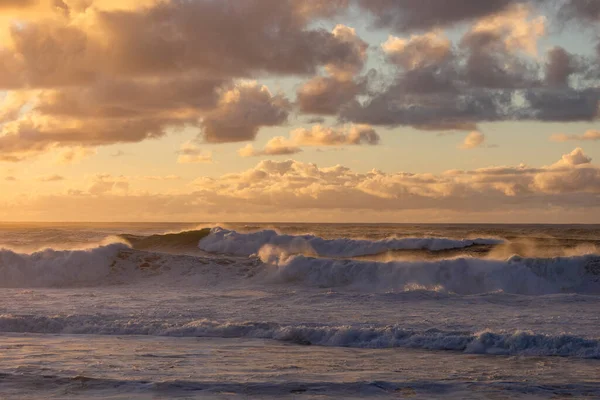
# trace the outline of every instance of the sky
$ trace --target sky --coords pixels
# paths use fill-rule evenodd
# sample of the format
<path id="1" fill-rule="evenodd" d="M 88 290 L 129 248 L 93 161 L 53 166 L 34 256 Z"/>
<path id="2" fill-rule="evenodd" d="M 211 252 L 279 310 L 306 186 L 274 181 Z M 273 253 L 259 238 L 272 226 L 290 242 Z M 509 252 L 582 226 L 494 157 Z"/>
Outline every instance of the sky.
<path id="1" fill-rule="evenodd" d="M 600 1 L 587 0 L 0 0 L 0 221 L 361 222 L 434 223 L 600 223 Z"/>

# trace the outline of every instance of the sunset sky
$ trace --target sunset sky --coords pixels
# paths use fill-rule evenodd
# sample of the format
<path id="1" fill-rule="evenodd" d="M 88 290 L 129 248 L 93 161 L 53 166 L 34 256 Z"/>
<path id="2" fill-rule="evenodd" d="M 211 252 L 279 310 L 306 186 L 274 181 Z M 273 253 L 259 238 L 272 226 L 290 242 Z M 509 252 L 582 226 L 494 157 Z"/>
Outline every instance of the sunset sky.
<path id="1" fill-rule="evenodd" d="M 25 0 L 0 0 L 0 221 L 190 221 L 481 222 L 600 223 L 600 0 Z"/>

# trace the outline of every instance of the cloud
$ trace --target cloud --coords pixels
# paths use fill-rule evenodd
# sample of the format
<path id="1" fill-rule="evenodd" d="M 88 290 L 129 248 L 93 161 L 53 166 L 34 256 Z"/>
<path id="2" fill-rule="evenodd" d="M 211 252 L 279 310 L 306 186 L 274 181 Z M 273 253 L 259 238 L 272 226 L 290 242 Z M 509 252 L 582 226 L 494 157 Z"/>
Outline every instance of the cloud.
<path id="1" fill-rule="evenodd" d="M 326 71 L 333 77 L 339 80 L 348 80 L 352 78 L 362 70 L 367 57 L 368 44 L 357 35 L 355 29 L 341 24 L 337 24 L 331 33 L 338 43 L 343 44 L 346 48 L 344 57 L 340 59 L 335 59 L 325 65 Z"/>
<path id="2" fill-rule="evenodd" d="M 281 208 L 348 209 L 413 209 L 434 208 L 463 210 L 468 212 L 516 207 L 521 209 L 549 203 L 568 205 L 594 204 L 600 192 L 600 168 L 591 164 L 589 159 L 580 148 L 562 157 L 560 161 L 550 166 L 535 168 L 525 166 L 484 168 L 472 171 L 448 171 L 442 174 L 386 173 L 379 171 L 358 173 L 342 166 L 320 168 L 314 164 L 292 161 L 262 161 L 253 168 L 237 174 L 227 174 L 217 179 L 200 177 L 194 184 L 197 190 L 203 193 L 208 202 L 216 201 L 223 206 L 237 199 L 249 207 L 261 205 Z M 216 193 L 219 200 L 208 200 Z"/>
<path id="3" fill-rule="evenodd" d="M 6 85 L 51 86 L 89 83 L 103 76 L 143 77 L 179 74 L 194 74 L 227 78 L 249 77 L 260 71 L 278 74 L 313 74 L 322 66 L 343 68 L 357 61 L 356 40 L 349 40 L 346 32 L 337 29 L 332 32 L 307 27 L 312 19 L 335 14 L 332 6 L 313 1 L 308 3 L 295 0 L 249 0 L 241 3 L 234 0 L 210 1 L 174 1 L 151 1 L 149 5 L 139 4 L 138 8 L 123 7 L 119 10 L 95 1 L 91 7 L 70 7 L 68 17 L 34 20 L 11 33 L 14 48 L 0 53 L 0 65 L 7 65 L 7 73 L 1 81 Z M 339 1 L 331 4 L 342 7 L 345 2 Z M 44 68 L 39 67 L 40 59 L 44 59 Z"/>
<path id="4" fill-rule="evenodd" d="M 290 143 L 286 138 L 280 136 L 270 139 L 262 150 L 255 149 L 252 144 L 248 144 L 244 147 L 238 150 L 238 154 L 242 157 L 271 156 L 286 155 L 298 154 L 296 153 L 302 152 L 302 149 Z"/>
<path id="5" fill-rule="evenodd" d="M 10 99 L 0 106 L 0 121 L 8 124 L 0 128 L 0 157 L 4 160 L 19 161 L 58 147 L 84 146 L 91 147 L 117 143 L 130 143 L 160 137 L 174 130 L 190 127 L 200 129 L 206 141 L 216 142 L 252 140 L 261 127 L 285 123 L 292 105 L 280 94 L 272 95 L 262 86 L 239 82 L 239 78 L 252 78 L 258 75 L 314 75 L 323 68 L 334 78 L 345 79 L 361 70 L 366 59 L 367 44 L 358 37 L 352 28 L 340 25 L 329 31 L 313 26 L 314 20 L 335 16 L 348 5 L 348 1 L 249 0 L 241 3 L 233 0 L 213 1 L 125 1 L 99 0 L 90 2 L 74 1 L 61 2 L 59 9 L 44 2 L 44 14 L 9 12 L 22 23 L 11 27 L 5 45 L 0 50 L 0 90 L 11 90 Z M 19 98 L 28 91 L 26 101 Z"/>
<path id="6" fill-rule="evenodd" d="M 160 81 L 146 80 L 126 80 L 118 79 L 100 80 L 91 85 L 39 91 L 28 93 L 28 110 L 19 114 L 16 118 L 0 126 L 0 159 L 17 161 L 34 156 L 57 147 L 89 147 L 119 143 L 130 143 L 163 136 L 170 130 L 188 125 L 199 125 L 198 120 L 203 112 L 216 107 L 218 97 L 216 90 L 222 81 L 192 77 L 171 78 Z"/>
<path id="7" fill-rule="evenodd" d="M 273 95 L 265 85 L 259 85 L 255 82 L 241 82 L 231 89 L 223 92 L 217 108 L 204 117 L 201 125 L 203 129 L 202 136 L 209 143 L 233 142 L 254 140 L 261 127 L 281 125 L 287 121 L 291 104 L 282 94 Z"/>
<path id="8" fill-rule="evenodd" d="M 591 163 L 591 158 L 585 155 L 582 148 L 576 148 L 570 153 L 562 156 L 561 160 L 554 164 L 554 166 L 576 166 Z"/>
<path id="9" fill-rule="evenodd" d="M 600 20 L 600 5 L 597 1 L 591 0 L 565 0 L 563 3 L 559 12 L 559 16 L 565 20 L 569 20 L 578 22 L 582 21 L 592 23 Z"/>
<path id="10" fill-rule="evenodd" d="M 561 47 L 554 47 L 548 51 L 548 60 L 545 66 L 545 79 L 548 84 L 554 86 L 561 86 L 568 85 L 568 78 L 577 71 L 577 68 L 573 56 Z"/>
<path id="11" fill-rule="evenodd" d="M 333 30 L 333 35 L 341 41 L 348 44 L 351 54 L 344 63 L 333 63 L 325 65 L 326 76 L 316 76 L 301 85 L 297 91 L 297 103 L 301 112 L 305 113 L 323 115 L 336 115 L 341 107 L 353 100 L 358 95 L 364 93 L 368 79 L 357 76 L 362 70 L 367 57 L 368 44 L 358 37 L 355 30 L 346 26 L 338 24 Z"/>
<path id="12" fill-rule="evenodd" d="M 238 150 L 238 154 L 243 157 L 261 156 L 270 155 L 289 155 L 298 153 L 302 151 L 302 147 L 307 147 L 357 145 L 379 145 L 380 137 L 372 127 L 365 125 L 352 125 L 339 128 L 331 128 L 320 125 L 315 125 L 309 129 L 303 128 L 299 128 L 290 132 L 290 137 L 286 138 L 281 136 L 275 137 L 268 141 L 263 150 L 257 150 L 250 144 Z"/>
<path id="13" fill-rule="evenodd" d="M 390 35 L 387 41 L 382 44 L 382 48 L 389 62 L 396 64 L 407 70 L 411 70 L 428 66 L 440 64 L 449 58 L 452 54 L 452 42 L 440 32 L 432 32 L 421 35 L 411 35 L 410 39 L 404 39 Z"/>
<path id="14" fill-rule="evenodd" d="M 496 14 L 507 9 L 515 2 L 511 0 L 491 0 L 485 1 L 457 0 L 450 2 L 441 2 L 437 0 L 421 0 L 417 2 L 410 0 L 359 0 L 359 5 L 373 15 L 375 25 L 380 28 L 389 28 L 398 33 L 402 33 L 447 27 L 457 23 L 464 22 Z"/>
<path id="15" fill-rule="evenodd" d="M 300 111 L 304 113 L 322 115 L 336 115 L 342 107 L 355 99 L 357 95 L 363 93 L 366 87 L 366 81 L 363 79 L 339 80 L 332 77 L 326 77 L 318 76 L 313 78 L 301 85 L 297 92 L 297 101 Z"/>
<path id="16" fill-rule="evenodd" d="M 585 134 L 579 135 L 555 134 L 550 137 L 550 140 L 557 142 L 576 141 L 600 141 L 600 131 L 596 130 L 589 130 L 584 133 Z"/>
<path id="17" fill-rule="evenodd" d="M 66 179 L 62 176 L 55 174 L 51 175 L 43 176 L 37 178 L 38 181 L 41 182 L 56 182 L 65 180 Z"/>
<path id="18" fill-rule="evenodd" d="M 63 208 L 67 221 L 93 215 L 95 219 L 112 220 L 128 216 L 140 220 L 176 220 L 221 219 L 231 215 L 244 220 L 289 220 L 290 214 L 294 220 L 326 218 L 330 221 L 347 221 L 348 213 L 360 215 L 361 220 L 395 221 L 410 220 L 482 221 L 543 222 L 555 214 L 561 217 L 552 221 L 599 221 L 600 167 L 592 163 L 581 149 L 576 149 L 551 166 L 533 167 L 525 165 L 492 167 L 469 170 L 451 170 L 439 174 L 425 173 L 369 171 L 359 172 L 340 165 L 326 167 L 290 160 L 283 161 L 263 160 L 247 170 L 215 177 L 200 177 L 190 184 L 185 191 L 167 192 L 152 192 L 136 190 L 135 185 L 140 178 L 106 175 L 94 176 L 86 189 L 46 195 L 20 197 L 18 201 L 0 198 L 0 214 L 5 220 L 14 217 L 17 205 L 21 218 L 50 218 Z"/>
<path id="19" fill-rule="evenodd" d="M 206 152 L 201 150 L 197 145 L 192 142 L 187 142 L 183 144 L 178 152 L 179 156 L 177 160 L 178 164 L 187 164 L 208 163 L 212 163 L 213 161 L 211 152 Z"/>
<path id="20" fill-rule="evenodd" d="M 458 147 L 465 150 L 474 149 L 483 146 L 485 139 L 485 135 L 477 131 L 473 131 L 466 136 L 463 143 Z"/>
<path id="21" fill-rule="evenodd" d="M 342 121 L 389 126 L 411 126 L 418 129 L 455 130 L 476 130 L 478 123 L 517 120 L 549 122 L 595 121 L 600 115 L 600 91 L 593 70 L 594 62 L 584 57 L 572 55 L 560 48 L 551 49 L 544 63 L 537 54 L 538 42 L 546 33 L 547 18 L 535 14 L 534 2 L 507 2 L 505 6 L 474 21 L 456 44 L 451 44 L 441 31 L 437 30 L 404 38 L 390 36 L 382 46 L 384 57 L 393 68 L 392 76 L 387 78 L 388 83 L 367 89 L 368 96 L 360 100 L 353 100 L 341 108 L 339 116 Z M 386 7 L 393 7 L 396 2 L 389 2 Z"/>
<path id="22" fill-rule="evenodd" d="M 352 145 L 360 145 L 362 144 L 375 145 L 379 144 L 380 137 L 374 129 L 367 125 L 349 125 L 338 129 L 326 127 L 319 125 L 315 125 L 311 129 L 301 128 L 293 130 L 290 134 L 290 140 L 294 143 L 300 146 L 329 146 Z"/>

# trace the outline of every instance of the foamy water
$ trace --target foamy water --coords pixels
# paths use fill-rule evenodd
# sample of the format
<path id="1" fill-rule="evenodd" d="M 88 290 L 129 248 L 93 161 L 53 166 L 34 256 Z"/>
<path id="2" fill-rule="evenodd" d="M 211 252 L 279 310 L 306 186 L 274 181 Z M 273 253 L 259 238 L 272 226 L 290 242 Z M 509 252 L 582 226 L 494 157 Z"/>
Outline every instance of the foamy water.
<path id="1" fill-rule="evenodd" d="M 246 225 L 24 225 L 0 225 L 0 333 L 3 339 L 0 372 L 0 398 L 156 398 L 221 396 L 316 397 L 418 397 L 488 398 L 496 394 L 510 398 L 587 397 L 600 396 L 600 335 L 600 283 L 599 226 L 570 226 Z"/>

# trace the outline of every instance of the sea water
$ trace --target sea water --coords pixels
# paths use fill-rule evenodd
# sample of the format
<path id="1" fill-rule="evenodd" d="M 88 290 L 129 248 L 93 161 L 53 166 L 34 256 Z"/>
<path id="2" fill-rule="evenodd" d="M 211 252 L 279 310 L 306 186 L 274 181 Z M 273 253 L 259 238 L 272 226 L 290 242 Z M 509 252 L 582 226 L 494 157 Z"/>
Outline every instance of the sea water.
<path id="1" fill-rule="evenodd" d="M 224 224 L 1 224 L 0 232 L 0 399 L 72 398 L 151 399 L 180 398 L 496 398 L 600 398 L 600 226 L 498 225 Z"/>

